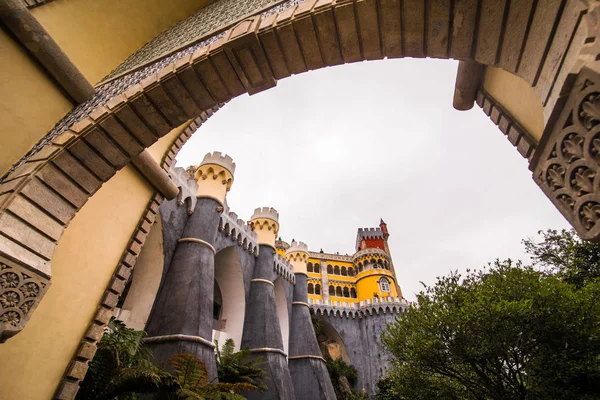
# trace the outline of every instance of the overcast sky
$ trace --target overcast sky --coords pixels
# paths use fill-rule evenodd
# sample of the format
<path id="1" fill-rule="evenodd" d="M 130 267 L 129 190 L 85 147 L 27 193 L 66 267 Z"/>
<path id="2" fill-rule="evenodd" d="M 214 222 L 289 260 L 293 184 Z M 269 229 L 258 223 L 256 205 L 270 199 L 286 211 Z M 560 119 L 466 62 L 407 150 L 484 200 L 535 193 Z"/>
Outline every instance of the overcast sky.
<path id="1" fill-rule="evenodd" d="M 350 64 L 306 73 L 279 81 L 277 87 L 250 97 L 246 95 L 233 100 L 206 122 L 185 146 L 178 157 L 178 167 L 200 163 L 206 152 L 217 150 L 232 156 L 237 165 L 234 183 L 228 195 L 228 204 L 244 221 L 249 219 L 255 207 L 272 206 L 280 212 L 280 237 L 305 241 L 313 251 L 353 253 L 357 227 L 378 227 L 380 216 L 388 224 L 391 251 L 401 287 L 406 298 L 413 301 L 422 287 L 420 283 L 433 284 L 436 277 L 457 269 L 480 268 L 497 258 L 524 259 L 522 238 L 534 237 L 539 229 L 568 227 L 567 223 L 533 181 L 526 162 L 478 106 L 467 112 L 453 110 L 452 103 L 457 61 L 403 59 Z"/>

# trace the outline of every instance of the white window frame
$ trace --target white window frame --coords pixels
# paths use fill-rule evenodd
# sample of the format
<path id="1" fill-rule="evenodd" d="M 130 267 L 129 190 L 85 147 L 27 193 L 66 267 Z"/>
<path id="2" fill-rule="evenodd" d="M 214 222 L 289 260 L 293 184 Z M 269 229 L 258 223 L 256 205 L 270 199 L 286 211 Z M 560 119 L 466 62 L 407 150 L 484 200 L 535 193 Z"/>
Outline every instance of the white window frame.
<path id="1" fill-rule="evenodd" d="M 390 281 L 386 278 L 381 278 L 379 281 L 380 291 L 383 292 L 391 292 L 391 288 Z"/>

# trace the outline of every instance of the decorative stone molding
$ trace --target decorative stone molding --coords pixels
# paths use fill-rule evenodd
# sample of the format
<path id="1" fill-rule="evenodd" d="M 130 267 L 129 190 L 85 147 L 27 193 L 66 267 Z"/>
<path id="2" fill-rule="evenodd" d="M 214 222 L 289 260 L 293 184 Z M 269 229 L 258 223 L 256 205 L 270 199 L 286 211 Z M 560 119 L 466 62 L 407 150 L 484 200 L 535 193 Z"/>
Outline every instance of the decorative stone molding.
<path id="1" fill-rule="evenodd" d="M 374 257 L 378 258 L 382 258 L 389 261 L 389 257 L 385 251 L 378 248 L 365 248 L 367 249 L 360 250 L 355 253 L 352 258 L 352 262 L 356 263 L 366 258 Z"/>
<path id="2" fill-rule="evenodd" d="M 566 103 L 553 129 L 544 133 L 543 141 L 535 154 L 535 162 L 531 164 L 534 179 L 544 192 L 583 239 L 600 242 L 600 62 L 595 62 L 582 69 L 577 78 Z"/>
<path id="3" fill-rule="evenodd" d="M 4 343 L 8 339 L 23 329 L 31 314 L 38 304 L 50 285 L 50 281 L 30 273 L 29 271 L 18 265 L 7 260 L 0 259 L 0 343 Z"/>
<path id="4" fill-rule="evenodd" d="M 485 114 L 489 116 L 493 123 L 499 127 L 500 131 L 504 133 L 511 144 L 516 147 L 517 151 L 525 158 L 530 160 L 537 146 L 537 142 L 529 132 L 508 112 L 488 93 L 484 89 L 480 89 L 477 94 L 476 103 L 481 107 Z"/>
<path id="5" fill-rule="evenodd" d="M 329 253 L 311 252 L 309 250 L 309 256 L 310 258 L 322 260 L 327 261 L 335 261 L 348 262 L 352 262 L 352 256 L 346 255 L 342 255 Z"/>
<path id="6" fill-rule="evenodd" d="M 401 298 L 386 297 L 379 299 L 375 298 L 366 300 L 356 303 L 348 303 L 348 306 L 340 306 L 334 305 L 336 301 L 326 301 L 325 304 L 310 304 L 311 310 L 317 314 L 332 317 L 357 318 L 367 318 L 371 316 L 390 313 L 395 314 L 400 314 L 407 311 L 410 305 L 409 302 Z"/>

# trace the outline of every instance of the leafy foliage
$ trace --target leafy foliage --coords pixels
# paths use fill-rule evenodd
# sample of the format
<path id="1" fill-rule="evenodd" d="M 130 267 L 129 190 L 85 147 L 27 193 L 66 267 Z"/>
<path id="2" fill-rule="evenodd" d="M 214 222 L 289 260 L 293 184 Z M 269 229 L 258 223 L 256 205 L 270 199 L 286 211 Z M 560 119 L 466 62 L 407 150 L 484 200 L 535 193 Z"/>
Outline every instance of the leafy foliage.
<path id="1" fill-rule="evenodd" d="M 356 391 L 354 387 L 357 381 L 357 370 L 353 366 L 348 364 L 341 358 L 333 359 L 327 356 L 326 361 L 327 369 L 334 388 L 335 393 L 338 400 L 355 400 L 366 399 L 366 395 Z"/>
<path id="2" fill-rule="evenodd" d="M 541 231 L 537 233 L 542 235 L 543 240 L 539 242 L 529 239 L 523 241 L 526 251 L 532 256 L 533 266 L 543 268 L 558 274 L 563 279 L 567 282 L 575 285 L 580 288 L 591 281 L 600 277 L 600 243 L 594 243 L 582 241 L 573 230 L 567 231 L 549 230 L 545 232 Z"/>
<path id="3" fill-rule="evenodd" d="M 250 385 L 243 383 L 232 384 L 226 383 L 213 383 L 208 381 L 208 375 L 205 363 L 192 354 L 178 354 L 167 361 L 172 366 L 175 371 L 175 379 L 179 386 L 176 392 L 170 395 L 168 399 L 179 400 L 244 400 L 245 398 L 237 393 L 254 389 Z"/>
<path id="4" fill-rule="evenodd" d="M 205 364 L 195 356 L 190 354 L 178 354 L 167 361 L 174 370 L 174 376 L 151 363 L 152 354 L 143 342 L 145 332 L 126 328 L 121 321 L 111 320 L 102 339 L 98 344 L 98 349 L 76 398 L 86 400 L 139 400 L 137 393 L 153 394 L 156 399 L 181 400 L 245 400 L 239 393 L 258 390 L 262 391 L 268 389 L 259 382 L 267 375 L 259 366 L 261 360 L 249 359 L 249 351 L 234 353 L 234 341 L 227 342 L 219 353 L 219 366 L 227 373 L 220 383 L 209 382 L 207 370 Z"/>
<path id="5" fill-rule="evenodd" d="M 251 390 L 266 391 L 268 388 L 262 383 L 267 377 L 266 372 L 260 367 L 264 362 L 262 357 L 253 358 L 252 354 L 248 348 L 241 349 L 239 352 L 234 352 L 235 346 L 233 339 L 227 339 L 221 350 L 217 341 L 215 341 L 217 352 L 217 370 L 220 383 L 239 384 L 245 384 Z"/>
<path id="6" fill-rule="evenodd" d="M 139 398 L 133 393 L 155 393 L 166 392 L 174 389 L 176 385 L 171 375 L 152 364 L 149 360 L 151 353 L 143 344 L 142 340 L 145 336 L 145 332 L 126 328 L 122 322 L 117 320 L 111 320 L 108 325 L 102 338 L 98 344 L 96 355 L 91 363 L 77 395 L 77 399 L 94 400 L 112 399 L 131 400 Z"/>
<path id="7" fill-rule="evenodd" d="M 417 296 L 417 303 L 387 328 L 382 337 L 384 344 L 394 356 L 393 369 L 389 376 L 393 383 L 386 388 L 386 397 L 392 392 L 396 399 L 495 399 L 499 400 L 562 399 L 596 399 L 600 393 L 600 283 L 589 275 L 578 283 L 587 282 L 584 286 L 570 284 L 569 275 L 542 273 L 531 267 L 522 267 L 509 261 L 497 262 L 486 272 L 469 272 L 464 277 L 456 273 L 440 278 L 434 286 L 428 287 Z M 580 254 L 573 250 L 565 250 L 565 254 Z M 561 272 L 563 264 L 554 264 Z M 586 272 L 594 268 L 581 268 Z"/>

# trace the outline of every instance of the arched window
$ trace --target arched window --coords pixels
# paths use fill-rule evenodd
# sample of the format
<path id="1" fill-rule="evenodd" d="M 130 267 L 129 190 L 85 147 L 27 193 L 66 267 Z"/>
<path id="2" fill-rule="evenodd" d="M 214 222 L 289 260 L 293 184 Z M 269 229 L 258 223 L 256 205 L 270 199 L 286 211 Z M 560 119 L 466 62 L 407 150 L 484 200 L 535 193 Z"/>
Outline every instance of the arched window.
<path id="1" fill-rule="evenodd" d="M 350 297 L 350 292 L 348 287 L 344 287 L 343 290 L 343 297 Z"/>
<path id="2" fill-rule="evenodd" d="M 308 286 L 308 294 L 314 294 L 314 287 L 312 283 L 309 283 Z"/>
<path id="3" fill-rule="evenodd" d="M 329 288 L 329 295 L 331 296 L 335 296 L 335 287 L 332 285 L 330 285 Z"/>
<path id="4" fill-rule="evenodd" d="M 354 269 L 351 267 L 349 267 L 348 270 L 348 276 L 355 276 L 354 273 Z"/>
<path id="5" fill-rule="evenodd" d="M 343 297 L 342 288 L 339 286 L 338 285 L 335 289 L 336 296 L 339 297 Z"/>
<path id="6" fill-rule="evenodd" d="M 333 268 L 329 263 L 327 266 L 327 273 L 329 274 L 333 274 Z"/>
<path id="7" fill-rule="evenodd" d="M 320 273 L 320 265 L 316 263 L 315 262 L 313 269 L 314 273 Z"/>
<path id="8" fill-rule="evenodd" d="M 348 275 L 346 267 L 341 267 L 341 274 L 342 276 L 346 276 Z"/>
<path id="9" fill-rule="evenodd" d="M 308 263 L 307 266 L 307 272 L 313 272 L 313 265 L 312 263 Z"/>
<path id="10" fill-rule="evenodd" d="M 389 292 L 391 291 L 390 284 L 389 280 L 386 278 L 382 278 L 379 280 L 379 284 L 381 292 Z"/>
<path id="11" fill-rule="evenodd" d="M 359 273 L 362 272 L 363 272 L 364 268 L 362 264 L 363 263 L 359 263 L 358 268 Z"/>
<path id="12" fill-rule="evenodd" d="M 336 265 L 334 268 L 334 274 L 336 275 L 340 275 L 340 267 Z"/>
<path id="13" fill-rule="evenodd" d="M 355 288 L 351 288 L 350 292 L 351 296 L 351 298 L 357 298 L 356 288 L 355 290 Z"/>
<path id="14" fill-rule="evenodd" d="M 320 284 L 316 284 L 315 287 L 315 294 L 317 295 L 321 295 L 321 286 Z"/>

